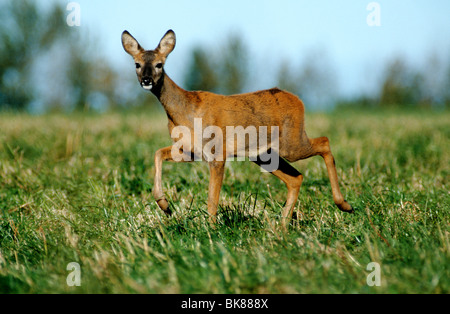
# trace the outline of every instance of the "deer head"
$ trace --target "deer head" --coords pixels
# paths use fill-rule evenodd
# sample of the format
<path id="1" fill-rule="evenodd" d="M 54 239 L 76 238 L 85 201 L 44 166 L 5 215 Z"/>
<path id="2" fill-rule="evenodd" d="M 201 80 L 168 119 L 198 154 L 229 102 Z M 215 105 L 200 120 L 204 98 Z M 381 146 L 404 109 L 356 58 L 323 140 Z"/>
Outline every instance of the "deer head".
<path id="1" fill-rule="evenodd" d="M 151 91 L 156 86 L 160 86 L 162 82 L 162 78 L 164 77 L 164 65 L 167 57 L 174 49 L 176 41 L 175 33 L 171 30 L 167 31 L 165 35 L 161 39 L 159 44 L 155 50 L 145 50 L 129 32 L 125 30 L 122 34 L 122 44 L 125 51 L 133 57 L 136 68 L 136 72 L 140 85 L 145 89 Z"/>

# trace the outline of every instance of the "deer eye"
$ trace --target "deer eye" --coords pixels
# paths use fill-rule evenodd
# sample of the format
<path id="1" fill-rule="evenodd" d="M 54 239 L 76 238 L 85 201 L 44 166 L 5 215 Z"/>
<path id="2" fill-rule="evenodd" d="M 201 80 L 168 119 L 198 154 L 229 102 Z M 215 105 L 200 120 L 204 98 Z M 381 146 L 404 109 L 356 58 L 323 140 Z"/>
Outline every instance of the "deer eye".
<path id="1" fill-rule="evenodd" d="M 163 63 L 159 63 L 158 64 L 157 63 L 155 67 L 157 67 L 155 68 L 161 69 L 163 65 L 161 64 Z"/>
<path id="2" fill-rule="evenodd" d="M 139 69 L 141 66 L 139 63 L 135 63 L 136 69 Z"/>

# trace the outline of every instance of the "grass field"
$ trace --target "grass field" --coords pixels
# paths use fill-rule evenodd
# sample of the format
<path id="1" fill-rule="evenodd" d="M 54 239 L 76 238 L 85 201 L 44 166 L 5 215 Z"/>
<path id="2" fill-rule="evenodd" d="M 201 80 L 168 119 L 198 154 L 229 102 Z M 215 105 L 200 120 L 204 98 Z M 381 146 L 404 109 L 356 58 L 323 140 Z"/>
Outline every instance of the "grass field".
<path id="1" fill-rule="evenodd" d="M 89 115 L 48 115 L 0 114 L 0 293 L 450 293 L 449 203 L 450 127 L 450 112 L 361 112 L 309 113 L 305 119 L 309 137 L 329 136 L 336 161 L 341 188 L 345 198 L 358 210 L 353 214 L 341 213 L 334 205 L 324 162 L 319 156 L 293 164 L 305 176 L 289 233 L 282 232 L 279 215 L 287 192 L 283 183 L 269 174 L 261 173 L 258 167 L 249 162 L 231 162 L 227 165 L 220 203 L 218 224 L 214 227 L 208 223 L 206 210 L 208 165 L 199 162 L 187 164 L 164 163 L 163 188 L 176 213 L 167 219 L 158 208 L 151 194 L 153 183 L 153 153 L 170 142 L 164 114 L 154 110 L 144 113 Z M 366 279 L 372 270 L 366 268 L 371 261 L 380 264 L 380 286 L 369 286 Z M 81 286 L 69 286 L 66 280 L 73 270 L 66 265 L 73 262 L 80 264 Z"/>

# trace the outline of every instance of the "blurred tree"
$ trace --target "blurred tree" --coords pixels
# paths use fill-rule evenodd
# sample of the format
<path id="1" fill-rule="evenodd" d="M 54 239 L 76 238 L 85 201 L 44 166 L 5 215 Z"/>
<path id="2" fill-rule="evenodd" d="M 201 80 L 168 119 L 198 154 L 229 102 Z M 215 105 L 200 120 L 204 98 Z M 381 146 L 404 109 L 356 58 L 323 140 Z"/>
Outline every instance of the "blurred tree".
<path id="1" fill-rule="evenodd" d="M 115 88 L 117 80 L 117 75 L 112 68 L 95 44 L 96 41 L 83 39 L 79 33 L 71 34 L 72 39 L 67 47 L 67 55 L 70 56 L 65 69 L 65 74 L 68 78 L 67 87 L 71 94 L 71 98 L 67 101 L 69 106 L 78 111 L 86 111 L 92 109 L 101 111 L 117 105 L 116 101 Z"/>
<path id="2" fill-rule="evenodd" d="M 25 109 L 33 97 L 33 82 L 30 81 L 32 65 L 37 55 L 41 51 L 65 35 L 64 18 L 63 11 L 58 5 L 46 12 L 39 10 L 33 2 L 26 0 L 5 1 L 0 4 L 0 52 L 0 108 L 4 107 L 18 109 Z"/>
<path id="3" fill-rule="evenodd" d="M 249 74 L 249 70 L 247 54 L 247 50 L 241 38 L 235 35 L 231 35 L 220 50 L 216 51 L 198 46 L 192 50 L 188 69 L 184 77 L 184 84 L 188 90 L 204 90 L 228 95 L 240 93 L 245 90 Z"/>
<path id="4" fill-rule="evenodd" d="M 299 73 L 295 73 L 290 65 L 290 62 L 286 60 L 283 60 L 279 68 L 277 79 L 277 85 L 280 89 L 290 91 L 288 92 L 297 93 L 298 91 L 298 78 L 295 76 Z"/>
<path id="5" fill-rule="evenodd" d="M 201 90 L 214 92 L 218 92 L 219 90 L 218 82 L 215 70 L 213 65 L 214 61 L 214 57 L 210 54 L 203 48 L 198 46 L 193 49 L 191 54 L 191 58 L 186 75 L 184 80 L 185 84 L 184 84 L 188 90 Z"/>
<path id="6" fill-rule="evenodd" d="M 321 50 L 312 50 L 306 54 L 299 68 L 297 68 L 286 61 L 281 63 L 278 74 L 278 80 L 277 84 L 279 88 L 287 90 L 297 95 L 307 104 L 309 108 L 324 108 L 332 105 L 336 97 L 337 91 L 335 75 L 335 71 L 325 52 Z"/>
<path id="7" fill-rule="evenodd" d="M 231 34 L 224 46 L 221 50 L 221 54 L 219 56 L 219 72 L 220 92 L 227 95 L 240 93 L 245 90 L 249 73 L 249 65 L 248 52 L 241 37 L 235 34 Z"/>
<path id="8" fill-rule="evenodd" d="M 424 105 L 428 107 L 432 106 L 437 107 L 443 107 L 449 104 L 450 100 L 450 59 L 446 60 L 443 54 L 439 55 L 438 51 L 432 51 L 427 60 L 424 68 L 422 72 L 423 79 L 423 83 L 421 87 L 423 99 L 420 104 L 423 108 Z M 447 58 L 450 56 L 448 53 Z M 440 58 L 444 57 L 444 59 Z"/>
<path id="9" fill-rule="evenodd" d="M 56 3 L 51 5 L 45 10 L 34 1 L 30 0 L 14 0 L 0 3 L 0 37 L 2 44 L 0 48 L 0 108 L 10 108 L 18 110 L 29 109 L 29 105 L 38 102 L 45 109 L 67 109 L 86 110 L 91 108 L 99 110 L 104 110 L 116 103 L 115 84 L 117 79 L 117 75 L 96 45 L 97 41 L 85 38 L 80 27 L 70 27 L 66 22 L 66 11 Z"/>
<path id="10" fill-rule="evenodd" d="M 450 61 L 446 70 L 445 77 L 443 85 L 443 102 L 446 108 L 450 109 Z"/>
<path id="11" fill-rule="evenodd" d="M 444 67 L 446 63 L 441 60 L 438 54 L 432 52 L 424 63 L 423 67 L 419 70 L 410 66 L 403 58 L 397 57 L 387 62 L 380 83 L 378 93 L 372 96 L 362 94 L 351 99 L 343 99 L 339 100 L 339 107 L 371 107 L 398 108 L 407 107 L 436 108 L 447 106 L 450 104 L 450 63 L 448 63 L 448 68 Z"/>
<path id="12" fill-rule="evenodd" d="M 424 79 L 423 75 L 410 69 L 404 60 L 400 58 L 395 58 L 387 64 L 384 76 L 381 86 L 380 95 L 380 105 L 384 107 L 399 107 L 419 104 L 424 98 Z"/>
<path id="13" fill-rule="evenodd" d="M 429 56 L 425 65 L 425 67 L 421 74 L 423 81 L 420 87 L 423 98 L 421 102 L 422 107 L 425 106 L 429 107 L 436 104 L 442 103 L 443 97 L 442 89 L 445 73 L 444 75 L 445 70 L 443 65 L 437 53 L 434 50 Z"/>

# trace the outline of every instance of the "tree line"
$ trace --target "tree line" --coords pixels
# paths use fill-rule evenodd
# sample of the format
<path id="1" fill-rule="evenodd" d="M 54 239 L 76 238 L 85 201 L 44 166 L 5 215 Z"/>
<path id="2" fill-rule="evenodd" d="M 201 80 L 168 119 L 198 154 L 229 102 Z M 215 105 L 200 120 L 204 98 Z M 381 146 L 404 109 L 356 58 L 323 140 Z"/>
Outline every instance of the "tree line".
<path id="1" fill-rule="evenodd" d="M 66 25 L 66 10 L 57 4 L 45 10 L 31 0 L 17 0 L 0 3 L 0 109 L 15 110 L 32 110 L 39 107 L 41 111 L 56 110 L 75 111 L 101 110 L 134 106 L 143 106 L 150 101 L 145 93 L 124 93 L 120 86 L 124 85 L 123 74 L 108 63 L 95 43 L 95 38 L 86 38 Z M 343 99 L 338 92 L 336 72 L 324 51 L 312 51 L 305 54 L 302 62 L 298 66 L 286 60 L 273 69 L 273 86 L 293 92 L 309 104 L 321 106 L 366 107 L 450 107 L 450 57 L 447 63 L 432 55 L 424 70 L 416 69 L 399 56 L 382 66 L 384 70 L 375 92 L 370 95 L 362 94 L 349 99 Z M 256 65 L 252 64 L 250 50 L 238 34 L 230 34 L 222 46 L 212 48 L 205 45 L 197 45 L 190 51 L 181 86 L 189 90 L 204 90 L 224 94 L 236 94 L 250 90 L 260 78 L 254 74 Z"/>

